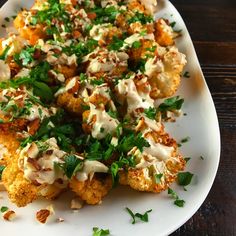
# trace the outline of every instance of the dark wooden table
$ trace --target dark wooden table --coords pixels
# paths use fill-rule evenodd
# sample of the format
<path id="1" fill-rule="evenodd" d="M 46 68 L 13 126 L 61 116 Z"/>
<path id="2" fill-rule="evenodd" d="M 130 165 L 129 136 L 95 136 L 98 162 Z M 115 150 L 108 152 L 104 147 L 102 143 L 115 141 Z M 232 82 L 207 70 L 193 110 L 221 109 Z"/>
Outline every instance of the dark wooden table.
<path id="1" fill-rule="evenodd" d="M 193 235 L 200 236 L 212 235 L 227 236 L 236 235 L 236 0 L 231 0 L 171 0 L 181 14 L 186 23 L 193 40 L 206 79 L 215 103 L 218 115 L 221 130 L 222 148 L 220 165 L 215 182 L 206 200 L 196 214 L 184 225 L 171 235 L 174 236 Z M 0 0 L 0 5 L 4 4 L 5 0 Z"/>
<path id="2" fill-rule="evenodd" d="M 171 235 L 173 236 L 194 235 L 199 236 L 212 235 L 227 236 L 236 235 L 236 0 L 193 0 L 189 1 L 183 0 L 172 0 L 172 2 L 180 12 L 188 28 L 192 38 L 209 88 L 213 97 L 218 115 L 221 133 L 221 142 L 222 146 L 220 166 L 213 186 L 206 200 L 196 214 L 184 225 Z"/>

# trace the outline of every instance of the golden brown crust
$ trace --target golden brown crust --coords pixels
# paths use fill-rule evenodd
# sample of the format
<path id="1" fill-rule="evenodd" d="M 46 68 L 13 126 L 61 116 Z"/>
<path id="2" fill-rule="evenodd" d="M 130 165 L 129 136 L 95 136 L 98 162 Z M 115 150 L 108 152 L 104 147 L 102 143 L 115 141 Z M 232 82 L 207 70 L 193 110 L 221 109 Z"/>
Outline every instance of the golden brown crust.
<path id="1" fill-rule="evenodd" d="M 74 192 L 83 200 L 88 204 L 95 205 L 95 204 L 99 204 L 103 198 L 104 197 L 106 196 L 112 187 L 112 183 L 110 175 L 104 178 L 100 178 L 96 176 L 94 176 L 91 180 L 87 180 L 82 182 L 77 180 L 75 177 L 71 180 L 70 185 L 71 190 Z"/>

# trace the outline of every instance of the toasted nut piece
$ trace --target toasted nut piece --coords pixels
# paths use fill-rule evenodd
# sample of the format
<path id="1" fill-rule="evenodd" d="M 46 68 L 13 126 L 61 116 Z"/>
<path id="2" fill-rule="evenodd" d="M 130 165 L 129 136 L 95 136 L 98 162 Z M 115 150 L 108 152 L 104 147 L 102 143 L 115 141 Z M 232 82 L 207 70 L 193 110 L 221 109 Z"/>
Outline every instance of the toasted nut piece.
<path id="1" fill-rule="evenodd" d="M 5 212 L 4 211 L 3 216 L 4 220 L 11 221 L 16 217 L 16 214 L 13 210 L 9 210 Z"/>
<path id="2" fill-rule="evenodd" d="M 49 205 L 47 208 L 39 210 L 36 214 L 36 218 L 39 222 L 43 224 L 48 222 L 50 218 L 50 221 L 52 221 L 52 219 L 55 220 L 57 220 L 52 216 L 55 215 L 54 209 L 52 205 Z"/>
<path id="3" fill-rule="evenodd" d="M 58 219 L 57 217 L 57 222 L 64 222 L 64 219 L 60 217 Z"/>
<path id="4" fill-rule="evenodd" d="M 84 201 L 79 198 L 74 198 L 73 200 L 72 198 L 71 205 L 71 209 L 76 210 L 78 210 L 82 208 L 84 204 Z"/>
<path id="5" fill-rule="evenodd" d="M 47 220 L 50 215 L 50 210 L 46 209 L 43 209 L 39 210 L 36 214 L 36 218 L 40 223 L 45 224 Z"/>

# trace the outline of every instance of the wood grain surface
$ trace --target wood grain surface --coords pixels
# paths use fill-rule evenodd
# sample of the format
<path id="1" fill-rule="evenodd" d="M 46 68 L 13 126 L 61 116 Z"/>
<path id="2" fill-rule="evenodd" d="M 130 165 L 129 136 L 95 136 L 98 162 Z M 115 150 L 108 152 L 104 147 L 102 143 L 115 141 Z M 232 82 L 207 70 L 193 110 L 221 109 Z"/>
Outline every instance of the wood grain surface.
<path id="1" fill-rule="evenodd" d="M 212 188 L 206 200 L 196 214 L 184 225 L 177 230 L 172 236 L 181 236 L 186 235 L 201 236 L 212 235 L 227 236 L 236 235 L 236 1 L 232 0 L 193 0 L 189 1 L 183 0 L 172 0 L 172 2 L 179 11 L 185 21 L 194 43 L 205 77 L 213 98 L 216 108 L 220 125 L 222 150 L 221 153 L 221 159 L 218 172 Z"/>
<path id="2" fill-rule="evenodd" d="M 212 235 L 227 236 L 236 235 L 236 0 L 172 0 L 172 2 L 180 12 L 188 28 L 194 43 L 204 74 L 215 103 L 220 125 L 222 145 L 221 158 L 219 169 L 213 186 L 207 198 L 201 207 L 193 217 L 185 224 L 172 234 L 172 236 L 181 236 L 185 235 L 202 236 Z M 0 0 L 0 5 L 4 4 L 5 0 Z"/>

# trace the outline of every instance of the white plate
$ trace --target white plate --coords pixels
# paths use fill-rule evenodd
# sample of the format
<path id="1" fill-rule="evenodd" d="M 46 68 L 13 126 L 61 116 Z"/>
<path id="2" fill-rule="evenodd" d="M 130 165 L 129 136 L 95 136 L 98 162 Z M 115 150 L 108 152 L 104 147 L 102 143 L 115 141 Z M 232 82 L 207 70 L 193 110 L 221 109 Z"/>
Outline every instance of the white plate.
<path id="1" fill-rule="evenodd" d="M 176 41 L 181 51 L 187 55 L 188 63 L 186 70 L 190 72 L 191 78 L 183 78 L 181 87 L 177 93 L 185 98 L 183 111 L 188 114 L 178 119 L 177 123 L 168 125 L 168 129 L 175 138 L 179 140 L 187 136 L 191 137 L 190 141 L 181 147 L 181 151 L 185 157 L 192 157 L 188 164 L 187 169 L 195 174 L 192 184 L 187 187 L 188 191 L 185 191 L 176 185 L 172 186 L 177 192 L 186 202 L 183 208 L 176 207 L 166 192 L 161 194 L 139 193 L 125 187 L 121 187 L 113 190 L 104 200 L 102 205 L 96 206 L 86 206 L 77 213 L 72 213 L 69 207 L 71 196 L 64 195 L 54 202 L 56 215 L 65 219 L 64 223 L 53 223 L 45 225 L 40 225 L 35 219 L 35 212 L 43 207 L 48 206 L 49 202 L 42 200 L 20 209 L 9 203 L 6 196 L 0 202 L 0 206 L 5 205 L 16 211 L 17 217 L 14 222 L 10 222 L 0 221 L 1 234 L 8 233 L 8 235 L 40 236 L 45 235 L 72 235 L 87 236 L 92 235 L 92 228 L 95 226 L 107 229 L 109 228 L 113 236 L 129 236 L 134 235 L 138 236 L 149 235 L 165 235 L 169 234 L 185 223 L 198 209 L 206 197 L 212 185 L 217 171 L 220 154 L 220 136 L 217 116 L 213 102 L 202 73 L 191 39 L 184 23 L 180 15 L 171 3 L 167 1 L 163 1 L 160 6 L 161 9 L 157 15 L 162 16 L 176 22 L 176 29 L 182 29 L 182 37 Z M 0 14 L 3 18 L 10 15 L 15 15 L 17 9 L 21 7 L 29 7 L 33 1 L 27 1 L 9 0 L 0 11 Z M 128 207 L 136 212 L 145 212 L 146 210 L 153 209 L 149 216 L 149 222 L 132 225 L 130 217 L 123 208 Z M 200 160 L 200 156 L 204 156 L 204 160 Z"/>

